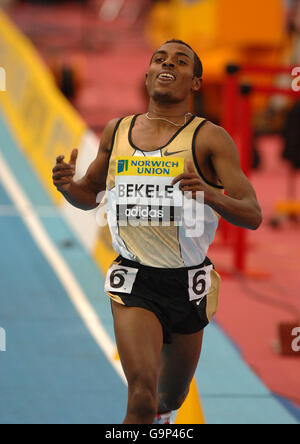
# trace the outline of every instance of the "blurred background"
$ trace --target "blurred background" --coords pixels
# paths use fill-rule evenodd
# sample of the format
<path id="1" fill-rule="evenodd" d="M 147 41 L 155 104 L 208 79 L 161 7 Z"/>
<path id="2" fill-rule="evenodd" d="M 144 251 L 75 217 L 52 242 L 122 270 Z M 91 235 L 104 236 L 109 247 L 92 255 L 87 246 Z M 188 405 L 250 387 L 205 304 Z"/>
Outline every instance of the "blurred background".
<path id="1" fill-rule="evenodd" d="M 146 112 L 148 103 L 145 85 L 145 74 L 153 51 L 168 39 L 183 39 L 195 49 L 204 64 L 203 90 L 190 103 L 190 111 L 226 128 L 237 143 L 243 169 L 255 187 L 264 215 L 263 227 L 254 233 L 232 227 L 222 221 L 210 255 L 223 279 L 220 307 L 214 323 L 208 329 L 207 338 L 191 395 L 175 421 L 183 423 L 300 423 L 300 223 L 299 171 L 300 165 L 300 0 L 107 0 L 1 0 L 0 19 L 0 67 L 5 69 L 5 91 L 0 92 L 0 185 L 1 295 L 0 326 L 6 330 L 8 344 L 6 353 L 0 353 L 1 389 L 5 395 L 0 404 L 0 423 L 60 422 L 67 423 L 91 422 L 112 423 L 121 422 L 126 402 L 126 393 L 114 340 L 110 308 L 103 291 L 103 277 L 114 255 L 107 227 L 98 227 L 95 212 L 83 213 L 67 205 L 52 186 L 51 173 L 57 154 L 68 155 L 74 147 L 79 147 L 78 177 L 83 175 L 96 154 L 103 129 L 111 118 Z M 53 248 L 72 277 L 63 279 L 49 258 Z M 48 240 L 36 235 L 36 225 L 29 224 L 30 217 L 35 217 Z M 82 296 L 89 305 L 90 316 L 81 308 Z M 74 290 L 70 283 L 75 276 L 80 291 Z M 48 253 L 42 248 L 50 241 Z"/>

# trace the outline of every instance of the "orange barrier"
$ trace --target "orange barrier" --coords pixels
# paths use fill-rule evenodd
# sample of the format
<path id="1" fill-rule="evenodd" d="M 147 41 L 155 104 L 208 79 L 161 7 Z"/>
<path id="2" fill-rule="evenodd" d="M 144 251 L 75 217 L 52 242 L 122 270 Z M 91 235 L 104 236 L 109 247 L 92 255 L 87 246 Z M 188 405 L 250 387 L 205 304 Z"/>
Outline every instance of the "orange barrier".
<path id="1" fill-rule="evenodd" d="M 228 65 L 226 79 L 224 84 L 223 101 L 224 99 L 222 125 L 232 137 L 236 139 L 239 150 L 242 168 L 247 177 L 250 177 L 252 166 L 252 151 L 253 131 L 252 118 L 253 114 L 251 97 L 255 94 L 263 94 L 268 96 L 275 95 L 283 95 L 300 100 L 300 93 L 291 89 L 278 88 L 274 86 L 251 85 L 241 84 L 240 79 L 241 74 L 266 74 L 270 75 L 287 74 L 291 74 L 291 84 L 294 79 L 292 73 L 295 67 L 242 66 Z M 251 273 L 247 270 L 246 261 L 248 248 L 247 243 L 247 230 L 238 227 L 234 227 L 225 221 L 221 221 L 220 230 L 224 246 L 230 246 L 233 250 L 233 267 L 235 272 L 254 276 L 258 273 Z"/>

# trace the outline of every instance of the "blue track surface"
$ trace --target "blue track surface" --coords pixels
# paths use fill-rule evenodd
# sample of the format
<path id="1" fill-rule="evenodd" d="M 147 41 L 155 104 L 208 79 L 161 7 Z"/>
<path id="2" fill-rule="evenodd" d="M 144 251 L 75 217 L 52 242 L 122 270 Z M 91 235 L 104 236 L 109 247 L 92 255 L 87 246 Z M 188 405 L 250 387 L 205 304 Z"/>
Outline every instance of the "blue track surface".
<path id="1" fill-rule="evenodd" d="M 0 423 L 121 423 L 124 412 L 120 404 L 120 393 L 125 398 L 125 386 L 87 330 L 53 271 L 33 241 L 19 217 L 1 217 L 0 222 L 1 244 L 0 266 L 1 272 L 1 308 L 0 325 L 5 328 L 7 335 L 7 352 L 0 354 L 1 377 L 0 382 L 1 399 L 0 404 Z M 0 190 L 1 203 L 9 201 L 2 188 Z"/>
<path id="2" fill-rule="evenodd" d="M 7 335 L 7 352 L 0 352 L 0 423 L 50 423 L 54 424 L 99 423 L 121 423 L 126 409 L 126 387 L 88 331 L 53 270 L 33 240 L 21 218 L 17 215 L 0 217 L 0 244 L 1 296 L 0 327 L 5 328 Z M 196 375 L 207 423 L 296 424 L 300 422 L 297 410 L 293 410 L 287 401 L 282 402 L 273 396 L 242 360 L 238 351 L 217 326 L 213 323 L 206 331 L 203 354 Z M 79 243 L 70 229 L 55 208 L 53 213 L 40 219 L 52 240 L 70 267 L 109 335 L 113 338 L 112 320 L 109 302 L 103 291 L 103 279 L 96 265 Z M 51 202 L 25 157 L 20 152 L 4 121 L 0 119 L 0 151 L 29 199 L 35 206 L 44 205 L 51 207 Z M 1 184 L 0 177 L 0 205 L 13 205 Z M 72 247 L 63 247 L 66 240 L 71 241 Z"/>

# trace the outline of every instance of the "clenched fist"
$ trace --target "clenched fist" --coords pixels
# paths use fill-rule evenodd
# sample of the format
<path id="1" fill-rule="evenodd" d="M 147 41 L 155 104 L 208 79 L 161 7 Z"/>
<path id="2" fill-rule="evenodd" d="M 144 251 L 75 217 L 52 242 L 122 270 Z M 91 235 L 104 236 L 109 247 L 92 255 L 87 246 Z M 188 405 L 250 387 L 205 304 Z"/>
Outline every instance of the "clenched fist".
<path id="1" fill-rule="evenodd" d="M 64 155 L 58 156 L 56 160 L 56 164 L 52 171 L 53 173 L 52 178 L 53 182 L 57 189 L 61 192 L 68 192 L 73 182 L 73 178 L 75 174 L 76 168 L 76 163 L 78 155 L 78 150 L 74 149 L 71 154 L 69 163 L 64 162 Z"/>

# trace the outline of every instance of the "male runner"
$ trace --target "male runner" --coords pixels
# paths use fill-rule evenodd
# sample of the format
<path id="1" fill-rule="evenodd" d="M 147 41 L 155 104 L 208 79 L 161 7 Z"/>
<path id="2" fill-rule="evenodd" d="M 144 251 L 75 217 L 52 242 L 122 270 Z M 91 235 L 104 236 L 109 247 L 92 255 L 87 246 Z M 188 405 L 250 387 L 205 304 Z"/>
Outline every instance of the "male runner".
<path id="1" fill-rule="evenodd" d="M 146 84 L 150 99 L 148 113 L 109 122 L 103 133 L 98 154 L 81 181 L 73 181 L 78 150 L 73 150 L 69 163 L 64 162 L 64 156 L 59 156 L 53 171 L 53 183 L 71 204 L 84 210 L 97 208 L 96 196 L 100 191 L 107 190 L 107 213 L 115 250 L 120 254 L 108 272 L 105 289 L 111 298 L 116 339 L 121 361 L 128 383 L 128 406 L 124 424 L 152 424 L 156 417 L 165 423 L 169 422 L 171 411 L 178 409 L 185 400 L 200 357 L 204 328 L 217 310 L 219 278 L 206 254 L 215 234 L 220 216 L 236 226 L 254 230 L 261 224 L 262 216 L 253 188 L 241 170 L 238 154 L 233 140 L 222 128 L 188 113 L 191 94 L 199 92 L 202 82 L 202 64 L 195 52 L 184 42 L 174 40 L 164 44 L 153 55 L 146 78 Z M 182 191 L 200 192 L 204 192 L 204 232 L 195 237 L 188 236 L 186 226 L 176 226 L 174 219 L 165 227 L 159 218 L 158 224 L 138 225 L 120 223 L 121 207 L 116 208 L 115 201 L 120 197 L 140 197 L 144 189 L 152 197 L 156 186 L 167 194 L 177 187 Z M 160 178 L 160 169 L 154 169 L 155 165 L 170 165 L 170 174 Z M 135 159 L 150 168 L 141 168 L 137 173 Z M 139 204 L 129 205 L 127 215 Z M 165 164 L 154 163 L 166 160 Z"/>

